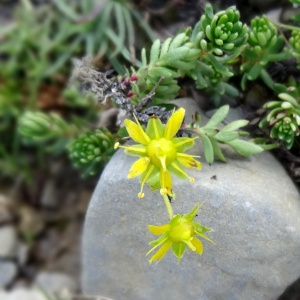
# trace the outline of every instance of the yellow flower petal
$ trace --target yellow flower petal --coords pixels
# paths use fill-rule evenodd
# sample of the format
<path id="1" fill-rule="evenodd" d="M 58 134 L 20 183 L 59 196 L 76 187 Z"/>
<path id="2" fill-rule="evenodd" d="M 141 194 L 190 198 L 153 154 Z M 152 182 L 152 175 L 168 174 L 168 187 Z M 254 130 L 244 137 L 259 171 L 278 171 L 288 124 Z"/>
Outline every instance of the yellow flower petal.
<path id="1" fill-rule="evenodd" d="M 119 148 L 121 148 L 125 149 L 125 153 L 130 156 L 144 156 L 146 153 L 147 152 L 145 146 L 140 144 L 135 144 L 137 145 L 125 146 L 119 146 Z"/>
<path id="2" fill-rule="evenodd" d="M 193 168 L 199 170 L 203 169 L 202 168 L 202 164 L 198 161 L 193 158 L 193 156 L 186 154 L 177 153 L 177 155 L 176 160 L 185 167 L 188 168 Z"/>
<path id="3" fill-rule="evenodd" d="M 158 251 L 153 255 L 149 261 L 149 263 L 151 263 L 155 260 L 158 260 L 158 262 L 161 260 L 171 247 L 172 246 L 172 242 L 170 241 L 166 241 Z"/>
<path id="4" fill-rule="evenodd" d="M 154 116 L 150 118 L 148 122 L 146 132 L 148 136 L 152 139 L 159 139 L 163 137 L 164 132 L 165 128 L 160 120 L 160 119 L 155 116 Z"/>
<path id="5" fill-rule="evenodd" d="M 129 135 L 134 141 L 141 144 L 146 145 L 150 142 L 150 138 L 148 136 L 144 131 L 140 124 L 137 121 L 137 124 L 132 121 L 128 119 L 125 119 L 125 125 Z"/>
<path id="6" fill-rule="evenodd" d="M 172 193 L 172 179 L 170 174 L 168 170 L 165 171 L 161 170 L 160 173 L 160 179 L 161 187 L 163 190 L 163 192 L 169 195 L 173 194 Z"/>
<path id="7" fill-rule="evenodd" d="M 182 108 L 180 108 L 180 109 L 173 113 L 171 117 L 169 119 L 166 125 L 164 136 L 167 139 L 171 139 L 178 131 L 181 127 L 184 118 L 185 112 L 186 111 Z"/>
<path id="8" fill-rule="evenodd" d="M 196 249 L 195 251 L 200 255 L 203 253 L 203 246 L 202 242 L 198 239 L 194 237 L 193 238 L 191 241 L 191 242 Z"/>
<path id="9" fill-rule="evenodd" d="M 151 233 L 155 235 L 156 235 L 162 234 L 166 232 L 170 229 L 170 224 L 164 224 L 166 225 L 156 226 L 152 225 L 148 225 L 148 228 Z"/>
<path id="10" fill-rule="evenodd" d="M 164 172 L 166 171 L 166 160 L 167 156 L 165 155 L 163 156 L 158 156 L 159 161 L 160 159 L 161 165 L 161 166 Z"/>
<path id="11" fill-rule="evenodd" d="M 150 162 L 150 159 L 147 157 L 142 157 L 135 162 L 134 162 L 130 169 L 128 174 L 128 178 L 133 178 L 143 173 L 147 168 Z"/>

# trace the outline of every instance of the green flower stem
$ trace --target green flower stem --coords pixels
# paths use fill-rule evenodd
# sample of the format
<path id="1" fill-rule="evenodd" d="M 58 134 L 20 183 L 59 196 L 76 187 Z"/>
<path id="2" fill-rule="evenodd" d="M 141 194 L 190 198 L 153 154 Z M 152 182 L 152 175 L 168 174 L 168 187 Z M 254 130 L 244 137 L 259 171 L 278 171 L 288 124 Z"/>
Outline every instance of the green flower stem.
<path id="1" fill-rule="evenodd" d="M 174 216 L 173 210 L 170 202 L 168 196 L 164 194 L 163 196 L 164 200 L 169 216 L 170 220 L 172 220 Z"/>

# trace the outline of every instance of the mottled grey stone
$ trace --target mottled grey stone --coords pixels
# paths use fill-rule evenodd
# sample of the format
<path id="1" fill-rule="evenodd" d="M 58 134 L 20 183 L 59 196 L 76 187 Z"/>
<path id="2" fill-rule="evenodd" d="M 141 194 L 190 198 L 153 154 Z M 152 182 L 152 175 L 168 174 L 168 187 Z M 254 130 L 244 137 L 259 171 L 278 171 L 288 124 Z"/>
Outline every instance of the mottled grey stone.
<path id="1" fill-rule="evenodd" d="M 16 264 L 10 261 L 0 261 L 0 288 L 4 288 L 6 286 L 11 283 L 17 274 L 17 269 Z"/>
<path id="2" fill-rule="evenodd" d="M 150 248 L 148 244 L 154 238 L 147 229 L 148 224 L 160 225 L 169 221 L 162 199 L 158 191 L 153 192 L 145 188 L 145 199 L 138 199 L 139 179 L 127 179 L 128 171 L 135 158 L 126 156 L 121 149 L 116 153 L 103 172 L 90 203 L 86 218 L 83 237 L 83 264 L 82 287 L 84 294 L 102 295 L 114 299 L 220 299 L 225 300 L 244 299 L 275 299 L 283 292 L 285 288 L 300 276 L 300 206 L 299 193 L 283 168 L 271 154 L 267 152 L 248 158 L 243 158 L 226 149 L 228 164 L 217 162 L 210 166 L 203 161 L 203 170 L 188 172 L 196 179 L 194 184 L 180 180 L 174 180 L 174 187 L 177 197 L 173 204 L 174 213 L 186 213 L 198 202 L 206 201 L 200 211 L 197 221 L 214 229 L 207 235 L 216 242 L 216 246 L 203 240 L 205 250 L 202 256 L 188 251 L 178 266 L 175 258 L 170 251 L 159 264 L 150 265 L 145 255 Z M 201 152 L 199 143 L 193 152 Z"/>
<path id="3" fill-rule="evenodd" d="M 0 246 L 1 244 L 0 251 L 0 257 L 5 258 L 10 257 L 14 257 L 16 254 L 18 246 L 18 243 L 16 229 L 14 226 L 10 225 L 5 225 L 7 226 L 1 226 L 0 229 Z"/>
<path id="4" fill-rule="evenodd" d="M 49 293 L 58 294 L 56 295 L 61 295 L 66 291 L 73 293 L 76 291 L 76 284 L 74 280 L 69 276 L 65 274 L 61 273 L 53 272 L 43 272 L 39 273 L 35 281 L 35 285 L 45 291 Z"/>
<path id="5" fill-rule="evenodd" d="M 4 291 L 0 290 L 0 300 L 46 300 L 53 299 L 55 298 L 51 296 L 53 295 L 44 295 L 43 291 L 32 289 L 18 288 L 11 291 Z"/>

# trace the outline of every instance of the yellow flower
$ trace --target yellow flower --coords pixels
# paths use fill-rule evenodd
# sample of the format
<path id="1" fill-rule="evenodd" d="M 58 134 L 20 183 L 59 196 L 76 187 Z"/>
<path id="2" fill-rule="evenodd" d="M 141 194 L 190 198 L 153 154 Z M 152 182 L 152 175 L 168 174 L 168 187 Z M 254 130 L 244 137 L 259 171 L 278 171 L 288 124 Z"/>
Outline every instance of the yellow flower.
<path id="1" fill-rule="evenodd" d="M 175 215 L 169 223 L 161 226 L 157 226 L 149 225 L 148 227 L 151 233 L 155 235 L 163 234 L 160 238 L 149 243 L 154 247 L 147 253 L 147 255 L 159 247 L 161 248 L 153 255 L 149 261 L 151 263 L 156 260 L 160 261 L 168 251 L 168 250 L 172 248 L 173 252 L 178 259 L 178 263 L 183 256 L 187 247 L 191 250 L 201 255 L 203 251 L 203 245 L 201 241 L 194 236 L 199 236 L 213 243 L 215 243 L 212 240 L 205 236 L 205 233 L 210 231 L 211 229 L 204 226 L 197 222 L 193 221 L 201 205 L 197 204 L 190 212 L 183 216 L 179 215 Z"/>
<path id="2" fill-rule="evenodd" d="M 173 113 L 165 126 L 161 123 L 160 119 L 154 116 L 150 118 L 145 132 L 136 118 L 136 123 L 128 119 L 125 120 L 125 125 L 129 135 L 137 144 L 130 146 L 120 146 L 116 144 L 115 148 L 120 147 L 124 148 L 126 154 L 141 157 L 134 162 L 129 171 L 128 178 L 133 178 L 140 175 L 141 189 L 138 195 L 139 199 L 144 197 L 143 188 L 146 181 L 152 189 L 161 189 L 161 194 L 165 195 L 174 196 L 172 189 L 172 179 L 170 173 L 174 174 L 180 178 L 185 179 L 189 178 L 191 182 L 195 181 L 192 177 L 188 176 L 182 167 L 193 168 L 200 170 L 202 166 L 200 162 L 194 159 L 195 156 L 182 153 L 193 146 L 195 138 L 183 137 L 174 137 L 180 128 L 184 118 L 185 110 L 182 108 Z"/>

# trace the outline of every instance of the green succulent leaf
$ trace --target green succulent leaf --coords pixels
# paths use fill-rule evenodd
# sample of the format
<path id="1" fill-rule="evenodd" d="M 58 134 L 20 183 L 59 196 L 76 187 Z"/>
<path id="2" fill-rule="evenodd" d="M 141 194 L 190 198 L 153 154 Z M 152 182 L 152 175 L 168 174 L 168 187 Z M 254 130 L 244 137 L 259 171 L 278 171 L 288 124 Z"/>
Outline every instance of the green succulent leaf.
<path id="1" fill-rule="evenodd" d="M 229 106 L 227 105 L 223 105 L 225 106 L 220 107 L 214 114 L 207 123 L 204 127 L 204 128 L 211 127 L 216 127 L 220 125 L 220 124 L 225 118 L 228 114 L 229 110 Z"/>
<path id="2" fill-rule="evenodd" d="M 150 64 L 153 64 L 154 63 L 158 60 L 160 51 L 160 41 L 158 38 L 152 45 L 150 52 Z"/>
<path id="3" fill-rule="evenodd" d="M 211 138 L 213 139 L 210 139 L 213 149 L 214 154 L 217 158 L 223 162 L 226 162 L 226 159 L 223 154 L 220 147 L 219 147 L 218 143 L 215 139 Z"/>
<path id="4" fill-rule="evenodd" d="M 237 152 L 242 155 L 246 157 L 256 154 L 261 153 L 263 150 L 263 148 L 258 145 L 255 144 L 248 141 L 242 140 L 234 140 L 226 143 L 231 147 Z"/>
<path id="5" fill-rule="evenodd" d="M 214 153 L 213 146 L 211 142 L 211 141 L 207 135 L 201 135 L 200 137 L 203 144 L 203 148 L 205 160 L 210 164 L 212 164 L 214 160 Z"/>
<path id="6" fill-rule="evenodd" d="M 84 171 L 82 176 L 90 176 L 99 173 L 103 166 L 103 164 L 109 160 L 114 152 L 114 138 L 107 129 L 103 128 L 94 131 L 88 131 L 83 134 L 69 144 L 68 149 L 70 158 L 75 167 L 80 168 Z"/>
<path id="7" fill-rule="evenodd" d="M 220 142 L 227 143 L 236 139 L 240 136 L 239 135 L 237 132 L 229 131 L 225 131 L 221 130 L 213 137 Z"/>
<path id="8" fill-rule="evenodd" d="M 234 121 L 228 124 L 222 128 L 223 133 L 225 131 L 234 131 L 242 127 L 246 126 L 249 122 L 248 120 L 238 120 Z"/>

